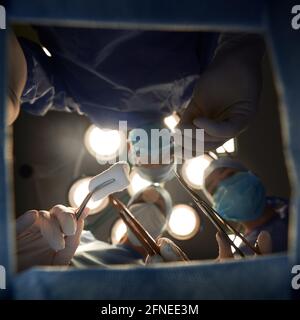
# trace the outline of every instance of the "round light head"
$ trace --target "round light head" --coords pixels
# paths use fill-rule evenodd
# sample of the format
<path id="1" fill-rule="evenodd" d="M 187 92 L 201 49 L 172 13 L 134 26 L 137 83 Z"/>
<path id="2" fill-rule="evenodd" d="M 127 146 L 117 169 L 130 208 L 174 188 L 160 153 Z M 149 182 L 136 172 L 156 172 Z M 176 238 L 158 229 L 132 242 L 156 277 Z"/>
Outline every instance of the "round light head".
<path id="1" fill-rule="evenodd" d="M 89 191 L 88 187 L 89 183 L 92 178 L 93 177 L 86 177 L 75 181 L 75 182 L 71 187 L 68 194 L 68 198 L 69 202 L 72 207 L 77 208 L 79 207 Z M 93 199 L 90 199 L 87 205 L 87 206 L 90 210 L 90 214 L 94 214 L 99 212 L 105 208 L 108 204 L 109 201 L 107 197 L 105 198 L 97 201 L 93 201 Z"/>
<path id="2" fill-rule="evenodd" d="M 122 238 L 123 238 L 127 231 L 127 227 L 125 223 L 124 223 L 122 219 L 117 219 L 119 220 L 116 220 L 112 227 L 111 232 L 111 240 L 112 244 L 118 244 Z"/>
<path id="3" fill-rule="evenodd" d="M 46 47 L 42 46 L 42 49 L 44 52 L 48 57 L 52 57 L 52 55 L 48 49 Z"/>
<path id="4" fill-rule="evenodd" d="M 168 232 L 175 238 L 181 240 L 187 240 L 191 238 L 199 231 L 200 225 L 200 220 L 199 216 L 195 210 L 195 209 L 190 206 L 183 204 L 179 204 L 174 206 L 168 222 Z"/>
<path id="5" fill-rule="evenodd" d="M 236 247 L 239 247 L 241 245 L 242 241 L 242 239 L 241 239 L 234 234 L 229 234 L 228 237 L 229 237 L 231 241 L 233 241 Z M 232 246 L 231 245 L 231 250 L 233 254 L 235 253 L 236 249 Z"/>
<path id="6" fill-rule="evenodd" d="M 180 119 L 177 113 L 174 112 L 174 113 L 169 116 L 165 117 L 164 120 L 165 125 L 172 131 L 174 130 L 177 125 L 180 121 Z"/>
<path id="7" fill-rule="evenodd" d="M 216 149 L 216 152 L 220 154 L 233 153 L 234 153 L 236 148 L 235 143 L 235 139 L 233 138 L 227 141 L 221 146 Z"/>
<path id="8" fill-rule="evenodd" d="M 87 129 L 85 136 L 85 145 L 87 149 L 93 156 L 102 161 L 107 161 L 116 158 L 118 154 L 122 152 L 126 142 L 126 138 L 124 136 L 120 131 L 116 130 L 106 129 L 102 129 L 93 125 Z"/>
<path id="9" fill-rule="evenodd" d="M 133 169 L 130 175 L 130 184 L 128 188 L 128 191 L 131 196 L 132 196 L 141 190 L 151 185 L 152 183 L 148 180 L 145 179 L 140 176 L 138 172 L 134 169 Z"/>
<path id="10" fill-rule="evenodd" d="M 183 178 L 187 184 L 196 189 L 201 189 L 204 183 L 203 178 L 205 169 L 207 168 L 212 160 L 211 158 L 206 155 L 201 155 L 203 156 L 196 157 L 188 160 L 184 162 L 181 173 Z"/>

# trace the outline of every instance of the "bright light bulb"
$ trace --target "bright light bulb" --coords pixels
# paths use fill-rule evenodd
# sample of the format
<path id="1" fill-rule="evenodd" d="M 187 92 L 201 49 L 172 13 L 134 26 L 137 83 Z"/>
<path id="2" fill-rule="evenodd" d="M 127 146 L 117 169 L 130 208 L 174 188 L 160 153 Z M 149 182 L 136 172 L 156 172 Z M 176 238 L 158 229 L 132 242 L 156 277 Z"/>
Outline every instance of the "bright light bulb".
<path id="1" fill-rule="evenodd" d="M 128 191 L 131 196 L 132 196 L 141 190 L 151 185 L 152 183 L 148 180 L 145 179 L 141 177 L 137 171 L 133 170 L 130 175 L 130 184 L 128 188 Z"/>
<path id="2" fill-rule="evenodd" d="M 109 160 L 115 158 L 119 151 L 125 144 L 125 139 L 121 133 L 118 130 L 102 129 L 93 125 L 90 126 L 85 135 L 85 144 L 88 150 L 92 155 L 101 160 Z"/>
<path id="3" fill-rule="evenodd" d="M 49 51 L 48 49 L 43 46 L 42 45 L 42 49 L 48 57 L 52 57 L 52 55 Z"/>
<path id="4" fill-rule="evenodd" d="M 118 219 L 114 224 L 111 230 L 111 238 L 112 244 L 118 244 L 123 237 L 126 233 L 127 231 L 127 227 L 125 223 L 124 223 L 122 219 Z"/>
<path id="5" fill-rule="evenodd" d="M 72 207 L 77 208 L 79 207 L 86 196 L 89 192 L 89 188 L 88 188 L 90 180 L 93 178 L 91 177 L 87 177 L 76 181 L 71 187 L 69 191 L 69 195 L 68 196 L 70 204 Z M 100 211 L 105 208 L 108 204 L 108 198 L 106 198 L 96 201 L 90 199 L 87 205 L 87 206 L 90 210 L 90 214 L 98 213 Z"/>
<path id="6" fill-rule="evenodd" d="M 190 159 L 184 162 L 182 169 L 182 175 L 185 181 L 194 188 L 199 189 L 203 186 L 203 178 L 205 169 L 208 167 L 212 160 L 210 157 L 204 155 L 194 158 Z"/>
<path id="7" fill-rule="evenodd" d="M 196 211 L 191 207 L 187 205 L 183 204 L 178 205 L 174 206 L 168 222 L 168 232 L 175 238 L 184 240 L 192 238 L 198 231 L 200 226 L 200 220 L 198 215 Z"/>
<path id="8" fill-rule="evenodd" d="M 237 247 L 239 247 L 242 242 L 242 239 L 241 239 L 234 234 L 230 234 L 229 237 L 233 242 L 236 246 Z M 232 245 L 231 248 L 232 253 L 234 253 L 236 251 L 234 247 Z"/>
<path id="9" fill-rule="evenodd" d="M 164 118 L 164 122 L 166 125 L 170 130 L 174 130 L 177 125 L 178 124 L 180 120 L 179 116 L 175 113 L 173 113 L 173 114 L 169 116 Z"/>
<path id="10" fill-rule="evenodd" d="M 231 153 L 235 152 L 235 143 L 234 138 L 233 138 L 229 140 L 224 143 L 223 145 L 216 149 L 216 152 L 219 153 Z"/>

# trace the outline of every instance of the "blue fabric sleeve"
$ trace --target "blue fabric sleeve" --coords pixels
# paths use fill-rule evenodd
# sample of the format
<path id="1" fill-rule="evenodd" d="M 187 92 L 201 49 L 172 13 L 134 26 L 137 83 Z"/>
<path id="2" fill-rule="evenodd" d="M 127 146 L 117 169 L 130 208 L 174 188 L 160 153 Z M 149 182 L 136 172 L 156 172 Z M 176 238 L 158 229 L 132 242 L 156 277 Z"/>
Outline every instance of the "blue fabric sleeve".
<path id="1" fill-rule="evenodd" d="M 49 62 L 41 47 L 39 45 L 29 41 L 25 39 L 19 39 L 20 44 L 22 48 L 26 59 L 27 65 L 27 79 L 26 84 L 21 97 L 22 104 L 22 108 L 31 113 L 38 115 L 43 115 L 52 107 L 54 94 L 55 91 L 52 83 L 51 83 L 49 74 L 45 71 L 44 65 Z"/>
<path id="2" fill-rule="evenodd" d="M 28 112 L 35 115 L 45 115 L 50 110 L 56 110 L 69 112 L 76 108 L 72 100 L 67 95 L 63 81 L 57 77 L 57 72 L 55 64 L 52 62 L 52 58 L 47 56 L 40 45 L 38 44 L 23 38 L 18 38 L 19 42 L 23 50 L 27 65 L 27 81 L 21 97 L 22 108 Z"/>
<path id="3" fill-rule="evenodd" d="M 20 39 L 27 63 L 28 70 L 26 87 L 21 98 L 23 109 L 35 115 L 45 115 L 49 110 L 74 111 L 88 116 L 93 123 L 100 126 L 117 127 L 119 121 L 127 121 L 128 129 L 158 122 L 168 115 L 187 105 L 192 97 L 194 86 L 200 75 L 212 58 L 216 45 L 218 37 L 217 33 L 177 32 L 160 32 L 136 30 L 113 30 L 78 28 L 67 28 L 43 26 L 35 26 L 41 44 L 31 42 L 25 39 Z M 42 45 L 46 47 L 52 56 L 48 57 L 42 49 Z"/>

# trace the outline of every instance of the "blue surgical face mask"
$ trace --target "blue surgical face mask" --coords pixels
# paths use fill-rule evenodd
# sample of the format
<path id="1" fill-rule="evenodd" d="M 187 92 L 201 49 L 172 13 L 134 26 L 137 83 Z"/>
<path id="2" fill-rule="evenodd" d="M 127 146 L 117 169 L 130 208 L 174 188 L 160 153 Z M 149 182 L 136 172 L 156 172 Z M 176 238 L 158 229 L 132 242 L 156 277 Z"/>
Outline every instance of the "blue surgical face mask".
<path id="1" fill-rule="evenodd" d="M 240 172 L 220 182 L 213 196 L 214 208 L 224 219 L 228 220 L 241 222 L 254 220 L 260 217 L 264 210 L 266 202 L 266 196 L 265 189 L 260 179 L 249 171 L 247 172 Z"/>

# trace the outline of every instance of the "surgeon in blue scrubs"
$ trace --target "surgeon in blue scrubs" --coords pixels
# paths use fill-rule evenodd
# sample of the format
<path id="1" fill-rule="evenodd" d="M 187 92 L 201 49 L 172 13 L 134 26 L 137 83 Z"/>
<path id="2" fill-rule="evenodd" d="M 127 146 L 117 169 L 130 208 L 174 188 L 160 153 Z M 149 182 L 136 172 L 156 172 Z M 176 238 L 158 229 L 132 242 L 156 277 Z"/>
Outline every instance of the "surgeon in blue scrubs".
<path id="1" fill-rule="evenodd" d="M 288 220 L 289 204 L 287 200 L 280 197 L 271 196 L 267 196 L 265 188 L 260 178 L 250 171 L 240 161 L 225 157 L 213 161 L 206 169 L 204 173 L 204 191 L 213 204 L 214 208 L 226 221 L 237 223 L 242 229 L 245 237 L 253 246 L 261 235 L 269 235 L 269 247 L 266 251 L 274 253 L 278 253 L 287 251 L 288 243 Z M 250 255 L 254 253 L 248 248 L 241 244 L 240 248 L 245 254 Z M 222 243 L 221 235 L 217 235 L 217 241 Z"/>
<path id="2" fill-rule="evenodd" d="M 38 41 L 32 41 L 10 35 L 9 52 L 8 110 L 7 121 L 9 125 L 17 118 L 20 108 L 36 115 L 44 115 L 50 110 L 73 112 L 86 115 L 95 124 L 102 127 L 117 127 L 120 120 L 127 120 L 128 128 L 149 127 L 160 128 L 164 117 L 175 111 L 181 115 L 180 126 L 184 128 L 203 128 L 205 132 L 205 150 L 214 149 L 230 138 L 237 135 L 248 126 L 256 111 L 261 85 L 261 62 L 264 52 L 263 40 L 260 36 L 251 34 L 224 34 L 192 32 L 125 30 L 94 29 L 68 27 L 34 26 Z M 42 47 L 47 49 L 47 55 Z"/>

